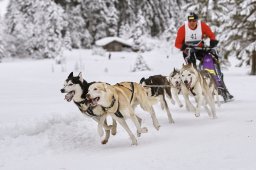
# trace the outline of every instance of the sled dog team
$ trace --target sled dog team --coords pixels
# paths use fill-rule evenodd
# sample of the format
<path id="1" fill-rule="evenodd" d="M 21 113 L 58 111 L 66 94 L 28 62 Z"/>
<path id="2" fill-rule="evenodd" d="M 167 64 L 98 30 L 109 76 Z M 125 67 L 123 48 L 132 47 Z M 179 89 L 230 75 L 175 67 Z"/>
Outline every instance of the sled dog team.
<path id="1" fill-rule="evenodd" d="M 183 107 L 183 105 L 179 98 L 179 95 L 183 95 L 186 109 L 194 113 L 196 117 L 200 117 L 200 111 L 202 106 L 205 108 L 211 118 L 216 118 L 215 100 L 219 106 L 220 105 L 217 87 L 213 78 L 209 72 L 196 70 L 191 64 L 183 65 L 180 70 L 174 69 L 171 74 L 167 77 L 160 75 L 156 75 L 141 79 L 140 83 L 132 82 L 122 82 L 112 85 L 102 82 L 88 82 L 83 78 L 82 73 L 75 77 L 72 71 L 65 81 L 64 86 L 61 90 L 62 93 L 66 93 L 65 98 L 68 102 L 73 101 L 82 113 L 90 117 L 98 123 L 98 133 L 101 137 L 105 136 L 101 142 L 101 144 L 107 144 L 110 134 L 115 135 L 117 131 L 117 122 L 126 130 L 132 142 L 132 145 L 137 145 L 137 139 L 129 127 L 126 121 L 127 118 L 131 119 L 136 128 L 138 138 L 143 133 L 147 133 L 148 129 L 142 126 L 142 120 L 135 112 L 135 108 L 139 105 L 142 109 L 150 114 L 154 128 L 159 131 L 160 125 L 153 107 L 158 101 L 161 105 L 161 108 L 166 111 L 169 123 L 174 123 L 173 119 L 166 100 L 166 96 L 171 100 L 172 104 L 178 103 L 178 106 Z M 107 118 L 108 116 L 112 118 L 112 123 L 111 125 L 107 123 Z M 192 103 L 196 103 L 195 107 Z M 194 100 L 190 101 L 192 97 Z"/>

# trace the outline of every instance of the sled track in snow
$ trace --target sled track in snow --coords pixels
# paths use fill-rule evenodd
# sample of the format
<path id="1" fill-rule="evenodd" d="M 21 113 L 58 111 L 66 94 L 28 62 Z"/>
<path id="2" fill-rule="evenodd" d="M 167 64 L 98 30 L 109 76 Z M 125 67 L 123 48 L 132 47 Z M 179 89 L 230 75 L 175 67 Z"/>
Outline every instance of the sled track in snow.
<path id="1" fill-rule="evenodd" d="M 28 145 L 35 143 L 38 147 L 42 147 L 58 149 L 58 148 L 62 150 L 80 148 L 87 147 L 93 144 L 98 140 L 94 121 L 71 113 L 69 115 L 63 116 L 60 114 L 55 114 L 51 116 L 47 116 L 42 119 L 34 119 L 26 120 L 21 122 L 1 124 L 0 127 L 0 144 L 3 148 L 8 146 L 9 147 L 19 147 L 19 142 L 22 142 L 22 145 Z"/>

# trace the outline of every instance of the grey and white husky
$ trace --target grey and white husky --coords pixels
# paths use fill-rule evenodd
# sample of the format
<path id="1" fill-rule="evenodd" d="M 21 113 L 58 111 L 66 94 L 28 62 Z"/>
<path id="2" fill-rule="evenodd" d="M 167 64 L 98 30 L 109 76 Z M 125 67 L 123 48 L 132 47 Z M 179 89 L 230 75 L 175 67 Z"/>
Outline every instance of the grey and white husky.
<path id="1" fill-rule="evenodd" d="M 89 83 L 85 80 L 83 78 L 81 73 L 80 72 L 78 76 L 73 76 L 73 72 L 71 72 L 68 77 L 65 81 L 64 83 L 64 87 L 61 89 L 61 93 L 66 93 L 65 98 L 68 102 L 73 101 L 82 113 L 87 116 L 92 118 L 94 120 L 99 123 L 101 118 L 105 113 L 101 106 L 96 106 L 92 107 L 89 103 L 91 102 L 86 99 L 86 94 L 88 93 L 88 89 L 90 85 L 94 83 L 94 82 Z M 105 119 L 103 126 L 105 130 L 105 136 L 101 143 L 106 144 L 107 143 L 110 136 L 110 131 L 114 136 L 116 133 L 116 127 L 117 125 L 115 120 L 113 120 L 113 125 L 109 126 L 107 123 L 107 119 Z"/>
<path id="2" fill-rule="evenodd" d="M 171 86 L 171 92 L 176 102 L 178 103 L 179 107 L 183 107 L 183 105 L 180 100 L 178 96 L 180 93 L 181 95 L 181 84 L 180 71 L 174 68 L 174 70 L 170 73 L 169 78 L 169 79 Z"/>
<path id="3" fill-rule="evenodd" d="M 212 94 L 213 100 L 215 96 L 217 103 L 218 107 L 220 107 L 220 102 L 219 98 L 218 87 L 216 83 L 212 74 L 206 70 L 201 70 L 200 73 L 205 80 L 209 87 L 210 93 Z"/>
<path id="4" fill-rule="evenodd" d="M 196 117 L 200 117 L 200 112 L 201 106 L 204 106 L 207 111 L 209 116 L 213 118 L 216 118 L 215 104 L 211 93 L 208 85 L 205 80 L 200 73 L 194 68 L 192 64 L 190 64 L 184 65 L 184 63 L 180 71 L 181 79 L 181 90 L 184 97 L 187 110 L 192 111 L 194 112 Z M 189 98 L 191 95 L 195 97 L 196 105 L 197 103 L 196 107 L 193 106 Z M 208 107 L 209 105 L 210 109 Z"/>

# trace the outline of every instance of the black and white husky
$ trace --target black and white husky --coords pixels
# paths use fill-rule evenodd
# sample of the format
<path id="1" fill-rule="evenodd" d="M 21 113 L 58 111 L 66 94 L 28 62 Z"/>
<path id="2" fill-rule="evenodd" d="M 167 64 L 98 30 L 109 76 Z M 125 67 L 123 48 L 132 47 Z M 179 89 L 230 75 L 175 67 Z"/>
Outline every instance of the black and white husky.
<path id="1" fill-rule="evenodd" d="M 88 93 L 88 89 L 90 85 L 94 83 L 95 82 L 89 83 L 84 80 L 81 73 L 80 72 L 78 76 L 73 76 L 73 72 L 71 72 L 68 77 L 65 81 L 64 83 L 64 87 L 61 89 L 61 93 L 66 93 L 65 98 L 68 102 L 73 101 L 82 113 L 89 117 L 94 118 L 92 119 L 99 123 L 101 117 L 105 114 L 104 110 L 100 106 L 96 106 L 92 107 L 90 103 L 91 101 L 86 100 L 86 94 Z M 111 126 L 110 127 L 107 123 L 107 119 L 105 119 L 103 126 L 105 130 L 105 136 L 101 143 L 106 144 L 107 143 L 110 136 L 110 130 L 113 136 L 116 134 L 116 127 L 117 125 L 115 120 L 113 120 L 113 125 Z"/>

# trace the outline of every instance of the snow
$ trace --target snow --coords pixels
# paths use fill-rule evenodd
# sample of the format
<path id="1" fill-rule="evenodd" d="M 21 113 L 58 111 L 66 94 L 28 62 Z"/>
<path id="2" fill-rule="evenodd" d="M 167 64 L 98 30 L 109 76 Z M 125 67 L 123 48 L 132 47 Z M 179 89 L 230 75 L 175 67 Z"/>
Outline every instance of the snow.
<path id="1" fill-rule="evenodd" d="M 96 41 L 95 44 L 99 46 L 104 46 L 114 41 L 115 41 L 119 42 L 128 46 L 132 46 L 133 44 L 132 39 L 127 40 L 117 37 L 106 37 L 101 39 Z"/>
<path id="2" fill-rule="evenodd" d="M 67 76 L 76 67 L 75 75 L 82 71 L 84 78 L 88 81 L 102 81 L 110 83 L 115 83 L 123 81 L 138 81 L 143 77 L 158 74 L 169 75 L 173 67 L 180 68 L 183 62 L 181 54 L 174 50 L 168 59 L 163 49 L 142 53 L 145 60 L 152 70 L 141 72 L 130 72 L 137 56 L 134 52 L 113 52 L 110 60 L 106 57 L 91 55 L 91 50 L 75 50 L 65 52 L 66 61 L 64 73 L 61 65 L 55 65 L 55 60 L 4 60 L 0 65 L 0 77 L 1 81 L 0 88 L 0 170 L 70 170 L 98 169 L 115 170 L 123 169 L 144 170 L 166 169 L 193 170 L 239 170 L 243 169 L 254 170 L 256 166 L 255 158 L 256 154 L 256 117 L 255 113 L 256 93 L 255 89 L 256 81 L 255 77 L 247 75 L 248 69 L 234 67 L 237 61 L 231 59 L 231 67 L 224 71 L 226 83 L 230 91 L 235 97 L 235 101 L 223 104 L 217 110 L 217 119 L 211 120 L 204 109 L 202 109 L 201 116 L 197 118 L 186 110 L 175 105 L 169 104 L 175 123 L 171 125 L 168 122 L 166 113 L 162 111 L 160 105 L 154 106 L 161 127 L 159 131 L 155 131 L 149 114 L 144 112 L 139 107 L 135 110 L 143 119 L 143 125 L 149 128 L 149 132 L 138 138 L 138 146 L 131 146 L 131 142 L 125 131 L 118 125 L 117 136 L 111 136 L 109 142 L 105 145 L 100 144 L 101 140 L 97 133 L 96 123 L 91 119 L 82 115 L 75 105 L 64 100 L 64 95 L 59 92 Z M 135 134 L 134 124 L 128 120 L 130 127 Z"/>
<path id="3" fill-rule="evenodd" d="M 4 0 L 0 1 L 0 18 L 4 16 L 6 12 L 8 3 L 9 3 L 9 0 Z"/>

